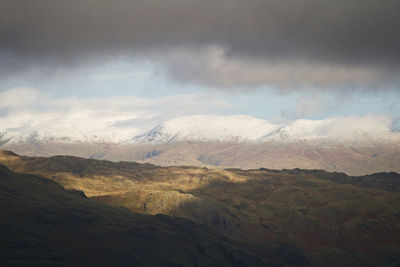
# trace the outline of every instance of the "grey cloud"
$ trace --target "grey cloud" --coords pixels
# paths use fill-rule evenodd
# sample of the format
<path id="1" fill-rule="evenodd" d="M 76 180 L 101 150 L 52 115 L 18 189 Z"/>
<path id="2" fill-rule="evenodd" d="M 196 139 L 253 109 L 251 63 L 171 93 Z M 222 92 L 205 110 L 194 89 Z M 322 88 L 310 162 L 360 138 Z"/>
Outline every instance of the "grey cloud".
<path id="1" fill-rule="evenodd" d="M 223 87 L 272 85 L 281 88 L 292 88 L 301 80 L 306 80 L 318 87 L 351 85 L 372 88 L 393 86 L 399 88 L 400 60 L 400 20 L 398 14 L 400 4 L 399 0 L 340 0 L 336 1 L 320 0 L 177 0 L 68 0 L 0 0 L 0 70 L 3 77 L 27 68 L 42 67 L 68 67 L 83 63 L 109 59 L 120 54 L 146 55 L 163 54 L 184 47 L 191 55 L 187 60 L 196 60 L 196 52 L 212 45 L 224 48 L 225 62 L 238 64 L 243 63 L 254 68 L 253 74 L 247 72 L 239 81 L 225 82 L 224 73 L 206 74 L 214 70 L 205 64 L 204 70 L 190 62 L 181 61 L 179 66 L 169 59 L 154 57 L 165 64 L 170 74 L 179 80 L 203 83 Z M 333 67 L 336 71 L 315 73 L 321 66 Z M 303 65 L 300 73 L 289 66 Z M 285 78 L 273 78 L 280 75 Z"/>
<path id="2" fill-rule="evenodd" d="M 331 90 L 338 87 L 355 89 L 368 88 L 378 88 L 383 85 L 395 84 L 395 81 L 391 80 L 387 71 L 372 66 L 362 65 L 355 66 L 330 62 L 306 61 L 302 59 L 293 58 L 274 62 L 258 58 L 229 56 L 224 48 L 217 46 L 210 46 L 203 49 L 192 50 L 182 49 L 176 49 L 166 54 L 158 54 L 153 57 L 164 64 L 170 76 L 178 80 L 186 82 L 195 82 L 222 88 L 241 88 L 262 86 L 267 84 L 273 87 L 279 88 L 283 91 L 300 90 L 320 89 Z"/>

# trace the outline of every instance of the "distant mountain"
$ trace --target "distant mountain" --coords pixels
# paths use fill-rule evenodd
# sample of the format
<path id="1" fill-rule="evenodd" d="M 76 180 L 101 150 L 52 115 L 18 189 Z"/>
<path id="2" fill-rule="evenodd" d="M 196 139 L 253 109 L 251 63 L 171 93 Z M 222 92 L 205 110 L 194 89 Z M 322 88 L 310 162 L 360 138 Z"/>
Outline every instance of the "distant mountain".
<path id="1" fill-rule="evenodd" d="M 318 120 L 297 120 L 287 124 L 258 141 L 264 142 L 273 140 L 274 141 L 286 142 L 317 141 L 329 143 L 344 143 L 349 144 L 354 143 L 361 144 L 390 143 L 400 143 L 400 133 L 394 131 L 390 128 L 390 124 L 370 124 L 366 121 L 361 120 L 357 122 L 357 121 L 340 118 L 328 118 L 330 119 Z"/>
<path id="2" fill-rule="evenodd" d="M 27 144 L 50 143 L 87 143 L 91 144 L 110 143 L 120 143 L 126 140 L 121 137 L 114 135 L 105 135 L 101 133 L 97 133 L 90 130 L 68 129 L 60 129 L 49 124 L 49 128 L 36 129 L 36 128 L 29 129 L 25 129 L 20 131 L 8 131 L 6 130 L 0 133 L 0 142 L 4 144 L 10 145 Z"/>
<path id="3" fill-rule="evenodd" d="M 143 144 L 149 143 L 154 144 L 165 144 L 173 142 L 182 142 L 186 141 L 201 142 L 243 142 L 256 141 L 266 135 L 271 133 L 280 127 L 280 125 L 273 124 L 265 120 L 257 119 L 250 116 L 228 116 L 206 115 L 200 115 L 196 116 L 190 116 L 173 119 L 165 122 L 157 126 L 150 131 L 136 137 L 127 143 L 134 144 L 136 143 Z"/>
<path id="4" fill-rule="evenodd" d="M 17 129 L 5 129 L 0 136 L 0 148 L 14 151 L 21 154 L 33 156 L 69 155 L 100 159 L 148 162 L 159 165 L 184 165 L 250 168 L 258 168 L 262 167 L 278 169 L 287 168 L 296 168 L 323 169 L 329 171 L 339 171 L 354 175 L 370 174 L 379 171 L 400 171 L 400 133 L 392 129 L 392 123 L 387 117 L 335 118 L 320 120 L 299 120 L 282 124 L 276 124 L 249 116 L 196 115 L 177 118 L 163 122 L 152 129 L 134 137 L 118 136 L 114 133 L 96 133 L 89 129 L 58 129 L 56 125 L 51 125 L 47 128 Z"/>
<path id="5" fill-rule="evenodd" d="M 175 142 L 183 142 L 187 141 L 198 142 L 233 142 L 237 143 L 244 142 L 252 142 L 261 143 L 270 141 L 289 142 L 312 141 L 318 140 L 330 142 L 344 142 L 348 141 L 367 142 L 400 142 L 400 134 L 391 130 L 387 124 L 372 125 L 362 120 L 358 122 L 341 118 L 332 118 L 321 120 L 298 120 L 285 124 L 274 124 L 264 120 L 254 118 L 250 116 L 228 116 L 202 115 L 200 116 L 190 116 L 173 119 L 165 122 L 157 126 L 148 132 L 133 138 L 128 144 L 165 144 Z"/>
<path id="6" fill-rule="evenodd" d="M 368 118 L 353 119 L 339 118 L 332 118 L 321 120 L 306 120 L 302 119 L 284 124 L 275 124 L 265 120 L 243 115 L 233 115 L 229 116 L 217 115 L 196 115 L 177 118 L 163 122 L 149 131 L 136 136 L 130 139 L 126 136 L 119 136 L 114 133 L 97 132 L 93 129 L 77 128 L 65 129 L 59 128 L 55 125 L 49 125 L 41 128 L 33 127 L 25 129 L 5 129 L 0 132 L 0 142 L 4 145 L 50 143 L 77 143 L 100 144 L 104 143 L 121 144 L 165 144 L 175 142 L 226 142 L 230 143 L 253 142 L 261 143 L 268 141 L 294 142 L 317 139 L 338 142 L 346 140 L 357 140 L 395 142 L 400 142 L 400 133 L 393 131 L 388 122 L 370 124 Z"/>

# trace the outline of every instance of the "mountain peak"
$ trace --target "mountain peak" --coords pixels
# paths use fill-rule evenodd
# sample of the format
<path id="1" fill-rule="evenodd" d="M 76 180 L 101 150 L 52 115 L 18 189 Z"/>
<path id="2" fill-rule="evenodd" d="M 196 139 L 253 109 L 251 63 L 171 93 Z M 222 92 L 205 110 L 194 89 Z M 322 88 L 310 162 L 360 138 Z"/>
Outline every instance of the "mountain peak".
<path id="1" fill-rule="evenodd" d="M 378 140 L 383 141 L 394 141 L 399 140 L 399 134 L 391 130 L 391 121 L 383 117 L 369 116 L 361 118 L 352 117 L 344 118 L 331 118 L 320 120 L 310 120 L 300 119 L 289 123 L 267 136 L 263 138 L 263 141 L 271 140 L 278 141 L 290 141 L 317 140 L 326 140 L 340 142 L 345 142 L 349 141 L 354 142 L 373 142 Z"/>
<path id="2" fill-rule="evenodd" d="M 320 120 L 313 120 L 301 119 L 290 122 L 286 124 L 274 124 L 268 121 L 244 115 L 232 115 L 228 116 L 218 115 L 197 115 L 195 116 L 188 116 L 172 119 L 160 124 L 151 130 L 132 139 L 129 143 L 141 143 L 164 144 L 174 142 L 190 141 L 205 142 L 229 142 L 233 143 L 248 142 L 264 142 L 268 141 L 291 142 L 295 142 L 309 140 L 320 140 L 332 142 L 359 142 L 392 141 L 400 140 L 399 134 L 391 130 L 391 121 L 384 117 L 369 116 L 361 118 L 354 117 L 344 118 L 331 118 Z"/>
<path id="3" fill-rule="evenodd" d="M 136 143 L 164 143 L 184 141 L 198 141 L 202 142 L 209 141 L 234 142 L 239 142 L 254 141 L 260 138 L 266 134 L 272 132 L 280 127 L 280 125 L 273 124 L 265 120 L 257 119 L 251 116 L 243 115 L 232 115 L 228 116 L 220 115 L 196 115 L 181 117 L 169 120 L 159 125 L 147 132 L 134 138 L 131 142 Z"/>

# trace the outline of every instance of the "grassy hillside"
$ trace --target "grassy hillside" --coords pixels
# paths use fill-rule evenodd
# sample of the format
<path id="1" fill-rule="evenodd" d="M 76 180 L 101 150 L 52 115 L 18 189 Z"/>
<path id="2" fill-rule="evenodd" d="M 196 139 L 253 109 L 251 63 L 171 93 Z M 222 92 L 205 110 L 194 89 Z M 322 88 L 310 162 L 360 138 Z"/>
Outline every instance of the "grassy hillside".
<path id="1" fill-rule="evenodd" d="M 186 220 L 162 215 L 154 216 L 136 214 L 122 208 L 112 208 L 95 201 L 86 198 L 79 191 L 67 191 L 57 184 L 47 179 L 32 175 L 24 175 L 15 173 L 0 164 L 0 266 L 7 266 L 261 266 L 267 263 L 245 252 L 245 248 L 236 246 L 231 240 L 205 227 Z"/>
<path id="2" fill-rule="evenodd" d="M 278 264 L 329 266 L 351 265 L 356 266 L 397 266 L 400 262 L 400 175 L 395 173 L 379 173 L 367 176 L 352 177 L 341 173 L 295 169 L 279 171 L 264 169 L 251 170 L 229 169 L 209 169 L 197 167 L 158 167 L 147 164 L 102 161 L 60 156 L 48 158 L 37 158 L 21 157 L 10 152 L 1 152 L 0 162 L 16 172 L 41 175 L 57 182 L 67 189 L 81 190 L 91 198 L 116 207 L 124 207 L 136 213 L 151 214 L 162 214 L 181 218 L 210 228 L 228 238 L 233 239 L 248 250 L 267 261 L 273 260 Z"/>

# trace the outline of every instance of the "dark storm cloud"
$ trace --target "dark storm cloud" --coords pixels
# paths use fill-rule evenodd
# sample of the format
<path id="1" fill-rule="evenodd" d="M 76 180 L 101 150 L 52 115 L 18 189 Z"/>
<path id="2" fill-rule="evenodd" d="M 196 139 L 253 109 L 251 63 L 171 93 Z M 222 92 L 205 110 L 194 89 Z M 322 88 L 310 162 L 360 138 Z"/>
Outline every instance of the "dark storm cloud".
<path id="1" fill-rule="evenodd" d="M 360 81 L 360 86 L 398 86 L 400 65 L 400 20 L 398 15 L 400 0 L 340 0 L 336 1 L 320 0 L 177 0 L 71 0 L 67 1 L 49 0 L 0 0 L 0 71 L 4 75 L 36 66 L 66 66 L 100 59 L 105 60 L 115 55 L 126 54 L 148 55 L 164 63 L 172 76 L 178 79 L 197 82 L 224 87 L 251 86 L 270 84 L 280 87 L 291 87 L 306 80 L 317 86 L 353 85 Z M 214 63 L 204 62 L 204 57 Z M 229 70 L 221 73 L 221 67 Z M 218 50 L 207 49 L 210 45 Z M 167 51 L 174 56 L 166 56 Z"/>

